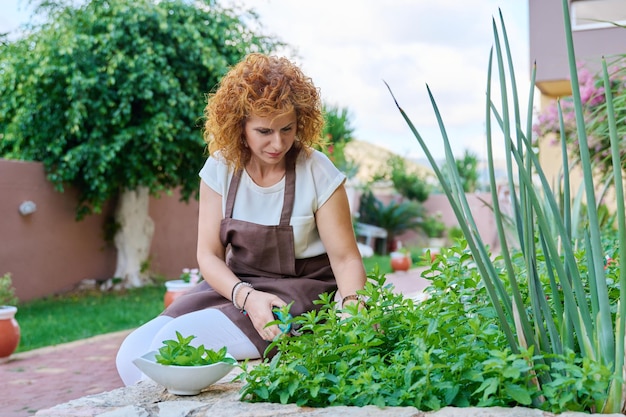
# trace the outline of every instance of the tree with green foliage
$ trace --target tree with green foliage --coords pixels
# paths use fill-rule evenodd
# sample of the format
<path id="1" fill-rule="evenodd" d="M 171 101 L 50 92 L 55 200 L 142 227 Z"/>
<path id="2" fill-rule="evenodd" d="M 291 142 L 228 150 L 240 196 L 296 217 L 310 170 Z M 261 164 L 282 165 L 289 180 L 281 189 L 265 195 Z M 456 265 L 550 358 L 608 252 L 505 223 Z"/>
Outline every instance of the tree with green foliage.
<path id="1" fill-rule="evenodd" d="M 389 159 L 388 164 L 391 168 L 390 177 L 395 189 L 401 194 L 410 200 L 420 202 L 420 203 L 426 201 L 430 193 L 431 188 L 427 181 L 416 174 L 408 171 L 406 165 L 405 159 L 399 156 L 395 155 Z"/>
<path id="2" fill-rule="evenodd" d="M 381 181 L 379 180 L 391 181 L 395 190 L 404 197 L 410 200 L 418 202 L 425 202 L 429 195 L 432 187 L 425 178 L 420 177 L 415 170 L 409 170 L 406 163 L 406 160 L 398 155 L 392 155 L 387 160 L 386 166 L 374 175 L 373 181 Z"/>
<path id="3" fill-rule="evenodd" d="M 353 138 L 354 129 L 351 124 L 349 109 L 325 104 L 323 110 L 325 122 L 323 133 L 322 133 L 326 141 L 324 151 L 334 164 L 349 177 L 355 176 L 359 168 L 355 163 L 346 159 L 345 154 L 345 147 Z"/>
<path id="4" fill-rule="evenodd" d="M 325 118 L 325 126 L 322 134 L 327 138 L 329 144 L 336 144 L 340 142 L 344 142 L 347 143 L 353 139 L 354 128 L 352 127 L 350 117 L 349 110 L 346 108 L 325 104 L 323 109 Z"/>
<path id="5" fill-rule="evenodd" d="M 358 217 L 359 222 L 380 227 L 387 231 L 387 246 L 383 251 L 390 251 L 395 249 L 395 237 L 409 230 L 419 227 L 420 223 L 420 219 L 424 214 L 424 210 L 423 205 L 416 201 L 409 200 L 399 201 L 392 200 L 387 205 L 375 197 L 371 189 L 365 189 L 360 198 Z"/>
<path id="6" fill-rule="evenodd" d="M 146 265 L 154 226 L 148 215 L 149 196 L 163 194 L 179 186 L 184 201 L 196 195 L 204 145 L 200 129 L 206 94 L 214 88 L 223 74 L 249 52 L 270 52 L 279 44 L 274 39 L 256 35 L 245 22 L 256 17 L 254 13 L 220 7 L 215 1 L 168 0 L 94 0 L 78 4 L 69 0 L 46 1 L 40 0 L 36 12 L 44 23 L 31 26 L 18 40 L 0 39 L 0 157 L 43 162 L 49 179 L 60 192 L 69 184 L 79 191 L 77 218 L 100 211 L 107 200 L 116 202 L 115 244 L 119 255 L 115 275 L 125 287 L 142 286 L 149 279 L 142 265 Z"/>
<path id="7" fill-rule="evenodd" d="M 476 192 L 478 177 L 478 159 L 476 155 L 466 149 L 464 153 L 463 158 L 455 161 L 456 168 L 462 181 L 463 190 L 468 193 Z"/>

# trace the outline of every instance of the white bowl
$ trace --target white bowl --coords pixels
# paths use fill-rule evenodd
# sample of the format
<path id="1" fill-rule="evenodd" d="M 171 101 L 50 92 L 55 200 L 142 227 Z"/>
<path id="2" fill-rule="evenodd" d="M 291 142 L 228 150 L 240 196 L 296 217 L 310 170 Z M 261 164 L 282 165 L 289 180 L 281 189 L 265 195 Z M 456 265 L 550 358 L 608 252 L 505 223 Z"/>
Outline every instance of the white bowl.
<path id="1" fill-rule="evenodd" d="M 225 376 L 233 369 L 235 365 L 221 362 L 208 365 L 196 366 L 186 366 L 164 365 L 157 362 L 154 356 L 159 352 L 151 351 L 144 355 L 135 359 L 133 362 L 144 374 L 157 383 L 167 388 L 170 393 L 178 395 L 197 395 L 201 391 Z M 232 358 L 231 354 L 227 356 Z"/>

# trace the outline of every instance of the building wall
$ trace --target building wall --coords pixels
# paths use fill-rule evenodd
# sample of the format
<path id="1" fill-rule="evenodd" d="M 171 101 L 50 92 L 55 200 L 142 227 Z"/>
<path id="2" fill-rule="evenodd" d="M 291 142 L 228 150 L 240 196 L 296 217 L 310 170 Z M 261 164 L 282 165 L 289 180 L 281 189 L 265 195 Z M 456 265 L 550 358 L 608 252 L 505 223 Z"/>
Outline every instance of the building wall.
<path id="1" fill-rule="evenodd" d="M 105 242 L 103 235 L 103 225 L 112 208 L 107 206 L 102 214 L 92 215 L 79 222 L 75 221 L 76 192 L 70 187 L 64 193 L 56 192 L 45 177 L 44 169 L 41 163 L 0 160 L 0 274 L 11 272 L 18 297 L 24 301 L 70 290 L 84 279 L 106 280 L 115 272 L 116 252 L 113 246 Z M 153 273 L 172 278 L 178 277 L 182 268 L 196 266 L 196 243 L 198 203 L 192 200 L 189 204 L 179 203 L 179 193 L 157 199 L 152 198 L 150 202 L 150 214 L 155 224 L 154 238 L 150 254 L 150 268 Z M 25 201 L 32 201 L 38 206 L 34 213 L 24 216 L 19 213 L 19 206 Z"/>
<path id="2" fill-rule="evenodd" d="M 469 208 L 476 223 L 477 230 L 484 244 L 488 246 L 493 252 L 499 252 L 500 246 L 493 211 L 491 207 L 492 203 L 491 194 L 484 192 L 466 194 Z M 447 227 L 458 226 L 458 222 L 452 208 L 445 194 L 435 194 L 429 196 L 428 200 L 424 202 L 424 207 L 428 213 L 441 213 L 443 221 Z M 500 204 L 505 205 L 508 203 L 501 199 Z"/>
<path id="3" fill-rule="evenodd" d="M 561 1 L 529 0 L 529 50 L 531 66 L 535 61 L 537 65 L 536 84 L 541 93 L 539 100 L 539 110 L 554 102 L 556 98 L 571 95 L 569 67 Z M 576 30 L 572 33 L 577 62 L 582 63 L 592 72 L 601 71 L 601 58 L 605 57 L 609 63 L 611 55 L 626 54 L 626 29 L 619 27 L 607 27 L 594 29 Z M 562 173 L 562 158 L 557 136 L 549 135 L 539 140 L 539 153 L 540 163 L 550 183 L 555 184 L 560 180 Z M 570 177 L 572 192 L 576 193 L 582 182 L 582 171 L 577 167 L 572 170 Z M 603 200 L 610 208 L 615 206 L 614 193 L 608 193 Z"/>
<path id="4" fill-rule="evenodd" d="M 537 87 L 545 94 L 554 97 L 571 94 L 569 70 L 561 1 L 551 0 L 529 0 L 529 50 L 531 67 L 535 62 L 537 66 L 536 79 Z M 626 52 L 626 29 L 615 27 L 573 31 L 573 39 L 577 60 L 586 62 L 590 69 L 600 69 L 600 64 L 599 58 L 603 56 L 608 57 Z"/>
<path id="5" fill-rule="evenodd" d="M 108 216 L 112 215 L 112 206 L 106 206 L 102 214 L 91 215 L 80 221 L 75 221 L 76 191 L 68 187 L 64 193 L 57 192 L 47 180 L 42 163 L 0 160 L 0 275 L 8 272 L 12 274 L 16 293 L 22 302 L 72 290 L 84 280 L 105 280 L 111 277 L 115 270 L 116 260 L 116 249 L 104 240 L 103 227 Z M 150 270 L 153 275 L 161 275 L 168 279 L 178 278 L 183 267 L 197 267 L 196 255 L 198 202 L 192 199 L 189 203 L 180 202 L 180 193 L 174 191 L 171 196 L 150 199 L 149 213 L 154 222 L 155 228 L 150 254 Z M 469 195 L 470 204 L 478 223 L 478 228 L 485 243 L 497 248 L 497 237 L 493 224 L 491 211 L 482 201 L 491 199 L 488 194 Z M 448 227 L 457 224 L 445 195 L 432 195 L 424 204 L 428 213 L 440 212 Z M 413 231 L 399 237 L 405 245 L 424 244 L 422 235 Z M 28 215 L 21 215 L 18 208 L 25 200 L 36 203 L 36 211 Z M 358 193 L 354 188 L 348 187 L 353 212 L 358 209 Z M 381 190 L 380 198 L 384 200 L 389 197 Z"/>

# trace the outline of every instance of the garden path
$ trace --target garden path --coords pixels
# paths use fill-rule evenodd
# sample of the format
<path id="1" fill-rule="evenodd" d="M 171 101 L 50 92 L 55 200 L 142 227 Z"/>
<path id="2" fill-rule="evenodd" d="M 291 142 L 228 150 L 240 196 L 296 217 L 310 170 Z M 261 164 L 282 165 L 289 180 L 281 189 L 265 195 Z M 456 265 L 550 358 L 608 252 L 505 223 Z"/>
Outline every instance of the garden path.
<path id="1" fill-rule="evenodd" d="M 65 344 L 14 354 L 9 361 L 0 365 L 0 416 L 5 417 L 22 417 L 34 415 L 37 411 L 42 410 L 86 396 L 110 391 L 123 386 L 115 367 L 115 355 L 122 341 L 131 330 L 125 330 Z M 425 279 L 420 277 L 422 269 L 415 269 L 405 272 L 400 272 L 386 275 L 388 282 L 394 285 L 395 291 L 414 298 L 419 298 L 419 294 L 430 283 Z"/>

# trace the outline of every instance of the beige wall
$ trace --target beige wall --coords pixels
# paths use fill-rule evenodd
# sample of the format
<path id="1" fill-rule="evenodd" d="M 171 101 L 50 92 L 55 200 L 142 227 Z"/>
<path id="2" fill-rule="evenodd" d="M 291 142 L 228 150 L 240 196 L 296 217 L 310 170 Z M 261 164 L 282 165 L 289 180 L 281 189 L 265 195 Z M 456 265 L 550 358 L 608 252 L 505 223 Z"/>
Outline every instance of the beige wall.
<path id="1" fill-rule="evenodd" d="M 536 85 L 541 92 L 539 100 L 540 109 L 544 109 L 558 97 L 571 95 L 571 87 L 561 1 L 529 0 L 529 51 L 531 64 L 537 62 Z M 573 38 L 576 57 L 579 62 L 583 62 L 588 69 L 594 72 L 601 70 L 601 58 L 605 57 L 609 63 L 612 55 L 626 53 L 626 29 L 619 27 L 607 27 L 594 29 L 573 31 Z M 540 163 L 550 184 L 556 184 L 562 173 L 562 160 L 560 146 L 554 136 L 549 135 L 539 141 L 539 153 Z M 576 193 L 582 181 L 581 169 L 577 167 L 571 171 L 570 178 L 572 193 Z M 611 192 L 605 196 L 603 201 L 612 210 L 615 206 L 615 194 Z"/>
<path id="2" fill-rule="evenodd" d="M 547 0 L 529 0 L 529 51 L 530 65 L 537 64 L 536 85 L 543 93 L 553 97 L 571 94 L 569 70 L 561 1 Z M 586 61 L 592 70 L 600 68 L 600 58 L 626 52 L 626 29 L 614 27 L 574 31 L 573 38 L 576 56 L 579 61 Z"/>
<path id="3" fill-rule="evenodd" d="M 18 297 L 23 301 L 69 290 L 84 279 L 106 280 L 114 273 L 116 260 L 115 249 L 104 241 L 102 232 L 105 216 L 111 212 L 108 206 L 103 215 L 92 215 L 79 222 L 75 222 L 76 192 L 70 188 L 64 193 L 56 192 L 46 179 L 42 164 L 38 163 L 0 160 L 0 274 L 11 272 Z M 172 278 L 178 277 L 182 268 L 196 266 L 197 202 L 193 200 L 188 204 L 178 203 L 178 193 L 170 197 L 166 196 L 159 199 L 150 199 L 150 213 L 155 223 L 155 232 L 150 255 L 152 272 Z M 18 208 L 23 201 L 32 201 L 38 206 L 35 213 L 25 216 L 20 215 Z"/>

